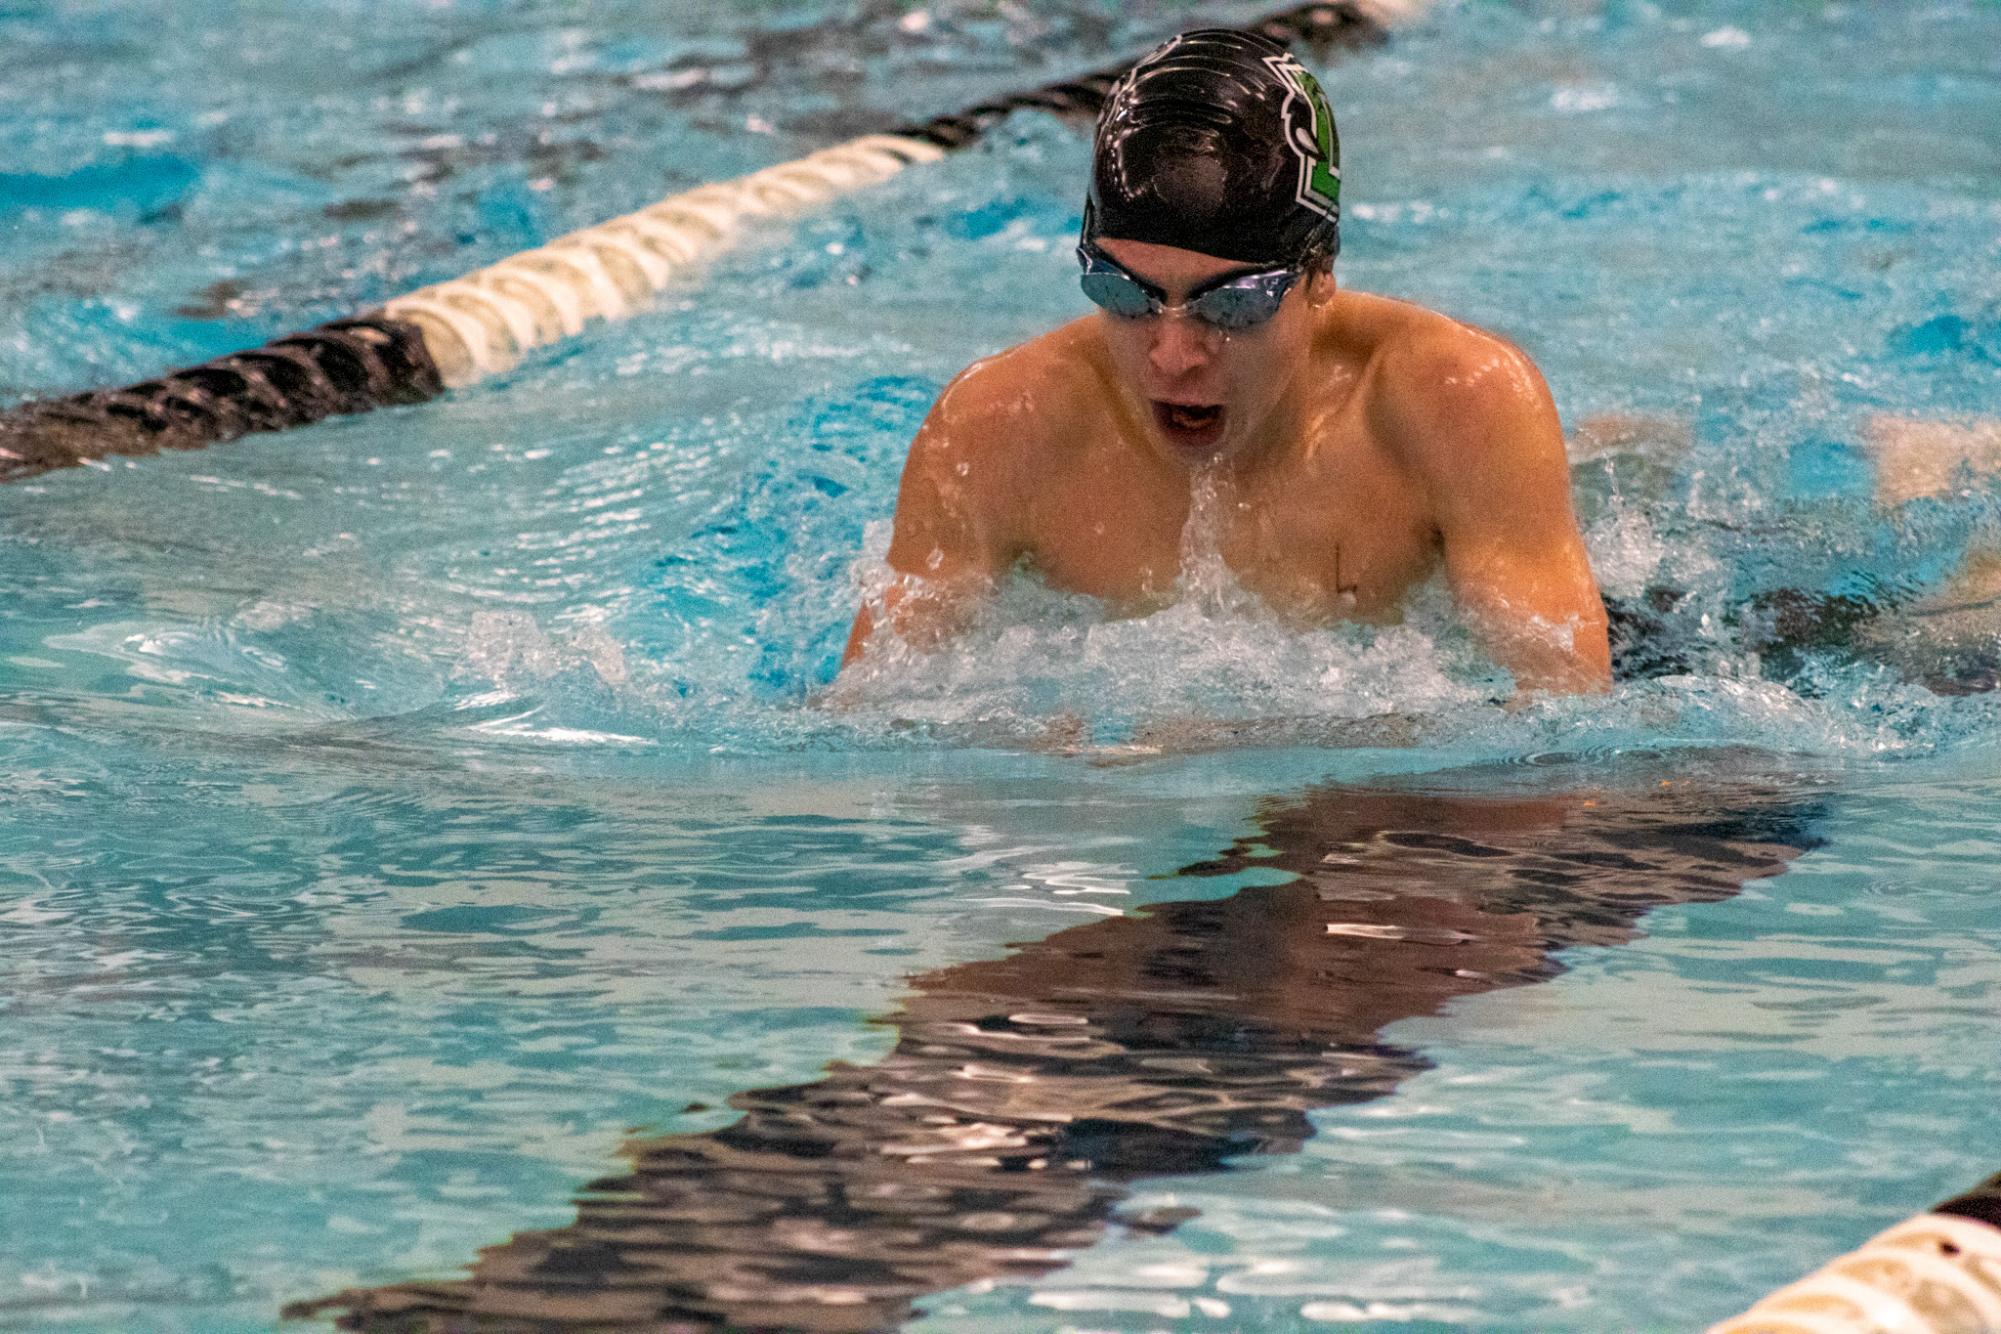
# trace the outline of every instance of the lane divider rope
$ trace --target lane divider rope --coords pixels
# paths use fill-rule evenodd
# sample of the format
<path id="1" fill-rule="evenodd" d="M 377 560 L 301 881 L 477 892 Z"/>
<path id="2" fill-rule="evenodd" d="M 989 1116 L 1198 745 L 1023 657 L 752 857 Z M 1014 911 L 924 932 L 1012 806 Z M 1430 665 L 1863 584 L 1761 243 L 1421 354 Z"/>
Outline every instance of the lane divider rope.
<path id="1" fill-rule="evenodd" d="M 726 248 L 744 222 L 794 212 L 888 178 L 908 166 L 942 158 L 947 150 L 923 139 L 877 133 L 725 183 L 707 185 L 559 239 L 466 276 L 428 287 L 386 303 L 383 314 L 418 327 L 446 388 L 457 388 L 511 368 L 529 351 L 578 334 L 589 320 L 619 320 L 644 304 L 686 268 Z"/>
<path id="2" fill-rule="evenodd" d="M 592 322 L 624 319 L 692 268 L 732 245 L 749 222 L 798 212 L 973 143 L 1015 110 L 1035 108 L 1066 115 L 1094 115 L 1125 63 L 858 139 L 727 182 L 707 184 L 456 278 L 390 300 L 381 308 L 132 385 L 19 404 L 0 413 L 0 483 L 67 466 L 95 464 L 104 456 L 193 448 L 383 406 L 416 403 L 505 371 L 534 350 L 578 334 Z M 1325 0 L 1282 11 L 1248 26 L 1280 42 L 1352 47 L 1380 40 L 1388 27 L 1412 18 L 1429 0 Z"/>
<path id="3" fill-rule="evenodd" d="M 1891 1227 L 1813 1273 L 1768 1295 L 1740 1316 L 1711 1327 L 1707 1334 L 1978 1334 L 2001 1330 L 2001 1178 L 2000 1174 L 1973 1191 Z"/>

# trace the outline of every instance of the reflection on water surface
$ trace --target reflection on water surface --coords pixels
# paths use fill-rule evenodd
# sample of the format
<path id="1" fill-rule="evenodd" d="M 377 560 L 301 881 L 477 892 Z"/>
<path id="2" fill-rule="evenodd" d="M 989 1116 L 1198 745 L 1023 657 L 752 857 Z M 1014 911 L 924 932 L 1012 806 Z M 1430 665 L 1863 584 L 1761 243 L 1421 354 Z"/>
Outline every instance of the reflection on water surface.
<path id="1" fill-rule="evenodd" d="M 341 1309 L 346 1328 L 448 1330 L 743 1328 L 860 1331 L 890 1328 L 915 1314 L 920 1298 L 979 1280 L 1041 1276 L 1115 1226 L 1164 1231 L 1180 1217 L 1119 1214 L 1130 1183 L 1146 1177 L 1225 1170 L 1246 1156 L 1294 1152 L 1315 1132 L 1309 1113 L 1388 1095 L 1426 1059 L 1381 1037 L 1393 1021 L 1432 1014 L 1455 998 L 1545 980 L 1562 971 L 1557 950 L 1630 941 L 1649 908 L 1724 899 L 1815 845 L 1819 803 L 1768 785 L 1653 781 L 1645 785 L 1516 797 L 1327 786 L 1264 802 L 1254 835 L 1178 874 L 1195 878 L 1268 867 L 1293 879 L 1069 928 L 998 959 L 951 966 L 913 978 L 891 1053 L 871 1066 L 836 1065 L 814 1083 L 746 1092 L 730 1099 L 743 1118 L 721 1130 L 638 1141 L 631 1171 L 590 1184 L 569 1227 L 523 1233 L 483 1253 L 468 1279 L 352 1291 L 293 1310 Z"/>

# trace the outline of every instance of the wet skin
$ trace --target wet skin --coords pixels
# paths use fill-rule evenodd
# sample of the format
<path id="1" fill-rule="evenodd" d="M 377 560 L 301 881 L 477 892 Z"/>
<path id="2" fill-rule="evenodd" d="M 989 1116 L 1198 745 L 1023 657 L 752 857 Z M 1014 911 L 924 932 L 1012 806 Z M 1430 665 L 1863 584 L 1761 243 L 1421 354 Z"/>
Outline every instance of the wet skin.
<path id="1" fill-rule="evenodd" d="M 1176 312 L 1128 320 L 1100 311 L 972 366 L 946 388 L 913 442 L 900 489 L 889 561 L 900 578 L 856 619 L 845 662 L 862 657 L 878 625 L 925 645 L 963 626 L 981 597 L 1018 566 L 1121 611 L 1142 612 L 1171 598 L 1197 487 L 1214 488 L 1220 553 L 1239 580 L 1283 616 L 1302 623 L 1397 620 L 1406 594 L 1442 568 L 1460 608 L 1522 690 L 1600 691 L 1610 683 L 1604 612 L 1572 509 L 1561 429 L 1546 386 L 1527 356 L 1503 339 L 1407 303 L 1338 290 L 1330 270 L 1296 283 L 1270 322 L 1228 334 Z M 1127 269 L 1163 290 L 1170 305 L 1244 265 L 1172 247 L 1107 238 L 1100 246 Z"/>
<path id="2" fill-rule="evenodd" d="M 1253 834 L 1180 874 L 1200 878 L 1254 867 L 1293 873 L 1293 880 L 1075 926 L 992 959 L 913 977 L 891 1052 L 872 1066 L 835 1065 L 818 1082 L 737 1094 L 733 1126 L 636 1142 L 631 1171 L 592 1183 L 569 1226 L 525 1233 L 484 1251 L 467 1279 L 354 1290 L 291 1312 L 342 1311 L 345 1328 L 395 1331 L 885 1330 L 911 1317 L 922 1297 L 983 1279 L 1028 1279 L 1054 1270 L 1115 1226 L 1164 1231 L 1185 1217 L 1120 1214 L 1132 1182 L 1147 1176 L 1221 1170 L 1243 1155 L 1295 1152 L 1314 1133 L 1309 1111 L 1384 1097 L 1428 1062 L 1379 1038 L 1383 1025 L 1436 1012 L 1455 998 L 1543 981 L 1563 971 L 1556 951 L 1631 941 L 1651 907 L 1726 899 L 1748 881 L 1779 874 L 1808 845 L 1823 815 L 1813 794 L 1755 782 L 1667 782 L 1645 774 L 1616 788 L 1506 797 L 1329 786 L 1266 802 Z M 1332 1181 L 1334 1202 L 1379 1203 L 1387 1183 Z"/>

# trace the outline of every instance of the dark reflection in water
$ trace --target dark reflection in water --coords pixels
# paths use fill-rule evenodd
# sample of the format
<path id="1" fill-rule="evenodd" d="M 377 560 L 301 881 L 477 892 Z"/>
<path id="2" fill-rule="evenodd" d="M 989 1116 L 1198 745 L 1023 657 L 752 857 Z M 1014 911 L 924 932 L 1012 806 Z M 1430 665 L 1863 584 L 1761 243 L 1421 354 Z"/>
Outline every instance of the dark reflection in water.
<path id="1" fill-rule="evenodd" d="M 1630 941 L 1649 908 L 1727 898 L 1748 881 L 1777 874 L 1811 842 L 1819 804 L 1766 787 L 1650 783 L 1644 788 L 1512 797 L 1325 786 L 1264 804 L 1258 834 L 1179 874 L 1202 877 L 1266 866 L 1297 878 L 1212 901 L 1174 902 L 1064 930 L 998 960 L 950 967 L 914 978 L 893 1051 L 874 1066 L 837 1065 L 815 1083 L 738 1094 L 739 1122 L 712 1133 L 673 1135 L 635 1144 L 633 1170 L 587 1187 L 571 1226 L 522 1234 L 484 1252 L 467 1280 L 352 1290 L 289 1312 L 340 1311 L 343 1327 L 371 1330 L 887 1330 L 911 1316 L 920 1297 L 980 1279 L 1041 1276 L 1116 1225 L 1166 1229 L 1178 1219 L 1118 1215 L 1129 1182 L 1148 1176 L 1222 1170 L 1236 1156 L 1293 1152 L 1313 1133 L 1309 1111 L 1381 1097 L 1427 1062 L 1377 1038 L 1389 1022 L 1434 1013 L 1453 998 L 1544 980 L 1562 971 L 1555 950 Z"/>

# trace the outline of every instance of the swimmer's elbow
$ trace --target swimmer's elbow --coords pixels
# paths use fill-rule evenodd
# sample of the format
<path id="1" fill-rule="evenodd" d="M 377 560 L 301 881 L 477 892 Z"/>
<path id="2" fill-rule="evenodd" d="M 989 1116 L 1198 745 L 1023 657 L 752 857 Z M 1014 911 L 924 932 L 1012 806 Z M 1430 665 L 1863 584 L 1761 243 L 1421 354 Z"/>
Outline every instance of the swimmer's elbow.
<path id="1" fill-rule="evenodd" d="M 874 631 L 875 619 L 870 605 L 865 601 L 858 610 L 846 641 L 841 659 L 839 671 L 844 672 L 861 657 Z"/>
<path id="2" fill-rule="evenodd" d="M 1534 694 L 1596 694 L 1608 692 L 1612 686 L 1607 616 L 1593 584 L 1586 598 L 1581 587 L 1577 597 L 1536 598 L 1489 588 L 1462 586 L 1456 590 L 1464 614 L 1496 662 L 1514 677 L 1517 701 Z"/>
<path id="3" fill-rule="evenodd" d="M 890 642 L 925 652 L 933 651 L 969 628 L 994 581 L 973 571 L 947 577 L 930 579 L 901 573 L 861 603 L 842 655 L 842 671 Z"/>

